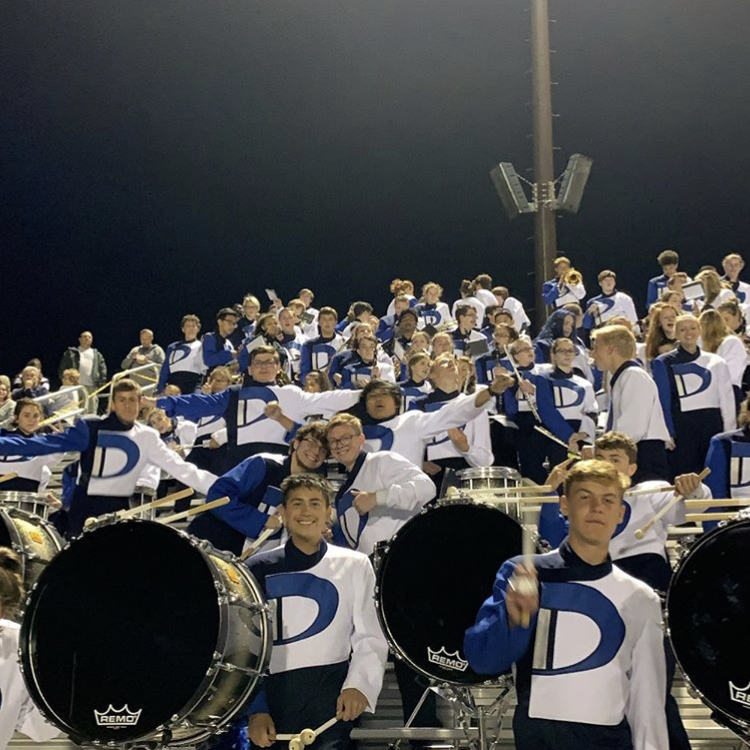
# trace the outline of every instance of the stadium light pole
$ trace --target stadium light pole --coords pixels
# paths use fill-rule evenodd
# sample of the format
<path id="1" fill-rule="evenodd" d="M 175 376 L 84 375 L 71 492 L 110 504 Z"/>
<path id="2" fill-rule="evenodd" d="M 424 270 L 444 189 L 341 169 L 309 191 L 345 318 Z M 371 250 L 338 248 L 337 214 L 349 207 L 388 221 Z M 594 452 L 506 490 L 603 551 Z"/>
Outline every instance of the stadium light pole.
<path id="1" fill-rule="evenodd" d="M 547 316 L 542 294 L 543 281 L 552 278 L 554 271 L 553 263 L 557 252 L 555 205 L 553 129 L 553 118 L 551 92 L 550 50 L 549 31 L 549 0 L 531 0 L 531 32 L 530 37 L 532 64 L 531 68 L 532 90 L 534 200 L 537 205 L 534 222 L 535 274 L 534 287 L 537 325 L 541 328 Z"/>

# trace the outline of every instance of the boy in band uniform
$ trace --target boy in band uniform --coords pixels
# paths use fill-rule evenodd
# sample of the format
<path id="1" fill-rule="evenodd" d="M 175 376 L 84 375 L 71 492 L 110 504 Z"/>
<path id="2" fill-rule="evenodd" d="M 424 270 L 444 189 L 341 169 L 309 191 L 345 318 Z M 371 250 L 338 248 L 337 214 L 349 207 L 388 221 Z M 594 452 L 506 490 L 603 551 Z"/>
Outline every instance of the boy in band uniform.
<path id="1" fill-rule="evenodd" d="M 352 723 L 364 711 L 374 712 L 378 695 L 381 689 L 388 648 L 376 616 L 374 601 L 375 576 L 369 559 L 360 552 L 327 544 L 323 538 L 330 515 L 332 491 L 327 481 L 317 475 L 304 474 L 288 477 L 281 485 L 283 496 L 280 513 L 290 539 L 283 547 L 251 557 L 247 564 L 274 608 L 274 640 L 269 674 L 250 708 L 249 737 L 257 747 L 270 747 L 278 733 L 297 733 L 306 728 L 316 729 L 335 715 L 340 721 L 318 737 L 313 746 L 317 750 L 343 750 L 348 747 Z"/>
<path id="2" fill-rule="evenodd" d="M 602 747 L 612 750 L 664 750 L 669 747 L 664 706 L 666 675 L 660 601 L 651 588 L 612 565 L 608 552 L 610 539 L 625 515 L 623 496 L 629 481 L 610 464 L 596 460 L 579 462 L 568 474 L 560 507 L 569 519 L 570 532 L 557 551 L 533 556 L 528 567 L 520 557 L 509 560 L 499 570 L 491 597 L 481 607 L 474 626 L 467 630 L 464 645 L 465 654 L 475 671 L 489 674 L 503 672 L 515 664 L 518 704 L 514 718 L 514 736 L 517 750 L 561 750 Z"/>

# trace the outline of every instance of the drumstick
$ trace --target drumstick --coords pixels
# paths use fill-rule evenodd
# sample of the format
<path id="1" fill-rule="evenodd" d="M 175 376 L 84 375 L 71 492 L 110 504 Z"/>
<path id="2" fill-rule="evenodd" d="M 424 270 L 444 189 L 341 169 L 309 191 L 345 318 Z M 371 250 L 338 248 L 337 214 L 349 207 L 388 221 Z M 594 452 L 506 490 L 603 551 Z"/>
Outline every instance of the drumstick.
<path id="1" fill-rule="evenodd" d="M 289 740 L 291 749 L 293 740 L 299 740 L 304 747 L 312 744 L 318 736 L 337 723 L 338 717 L 333 717 L 316 729 L 303 729 L 299 734 L 276 734 L 276 740 Z"/>
<path id="2" fill-rule="evenodd" d="M 17 477 L 18 476 L 16 472 L 12 472 L 2 475 L 0 475 L 0 483 L 5 483 L 3 482 L 9 481 Z"/>
<path id="3" fill-rule="evenodd" d="M 744 500 L 740 499 L 710 498 L 712 499 L 705 499 L 685 500 L 685 508 L 697 508 L 710 507 L 719 505 L 723 507 L 745 507 L 750 505 L 750 498 Z"/>
<path id="4" fill-rule="evenodd" d="M 568 444 L 558 438 L 550 431 L 539 425 L 535 425 L 534 429 L 552 441 L 566 448 L 569 456 L 582 459 L 582 455 L 578 452 L 571 450 Z"/>
<path id="5" fill-rule="evenodd" d="M 194 494 L 193 488 L 186 488 L 161 498 L 125 511 L 120 511 L 116 514 L 116 518 L 120 520 L 134 517 L 145 511 L 148 511 L 154 508 L 181 500 Z"/>
<path id="6" fill-rule="evenodd" d="M 533 555 L 535 551 L 535 542 L 527 526 L 523 524 L 522 529 L 522 550 L 524 567 L 528 575 L 522 578 L 519 593 L 526 595 L 530 595 L 537 591 L 537 584 L 535 580 L 530 580 L 529 575 L 533 568 Z M 521 627 L 528 628 L 530 621 L 529 613 L 524 611 L 521 615 Z"/>
<path id="7" fill-rule="evenodd" d="M 652 517 L 644 526 L 635 531 L 635 537 L 639 540 L 643 538 L 648 530 L 659 520 L 670 511 L 673 506 L 685 498 L 681 494 L 676 494 L 673 498 L 655 514 Z M 702 482 L 711 472 L 710 468 L 706 467 L 699 475 L 699 478 Z"/>
<path id="8" fill-rule="evenodd" d="M 240 556 L 240 560 L 245 560 L 255 553 L 260 546 L 268 539 L 280 529 L 276 528 L 267 528 L 244 550 Z"/>
<path id="9" fill-rule="evenodd" d="M 180 520 L 194 516 L 201 513 L 224 505 L 230 502 L 230 498 L 227 496 L 223 497 L 208 503 L 205 503 L 197 507 L 186 510 L 158 520 L 159 523 L 168 524 Z"/>
<path id="10" fill-rule="evenodd" d="M 708 512 L 706 513 L 702 513 L 686 514 L 686 521 L 693 523 L 700 523 L 710 521 L 714 521 L 729 520 L 735 518 L 738 514 L 735 512 Z"/>
<path id="11" fill-rule="evenodd" d="M 526 496 L 516 499 L 521 503 L 559 503 L 559 496 L 555 494 L 555 495 L 530 496 Z"/>
<path id="12" fill-rule="evenodd" d="M 643 495 L 648 495 L 657 493 L 662 492 L 666 492 L 675 491 L 675 485 L 667 485 L 665 486 L 660 486 L 651 488 L 647 488 L 638 490 L 628 490 L 625 494 L 629 497 L 633 497 Z"/>
<path id="13" fill-rule="evenodd" d="M 545 492 L 552 491 L 552 487 L 549 485 L 534 485 L 532 486 L 525 486 L 493 488 L 488 490 L 495 494 L 519 494 L 537 492 Z"/>
<path id="14" fill-rule="evenodd" d="M 511 365 L 518 383 L 518 389 L 521 393 L 522 399 L 528 403 L 531 412 L 538 424 L 543 423 L 537 409 L 534 399 L 531 395 L 525 393 L 520 387 L 521 382 L 524 380 L 519 371 L 516 363 L 507 346 L 503 347 L 506 356 Z"/>

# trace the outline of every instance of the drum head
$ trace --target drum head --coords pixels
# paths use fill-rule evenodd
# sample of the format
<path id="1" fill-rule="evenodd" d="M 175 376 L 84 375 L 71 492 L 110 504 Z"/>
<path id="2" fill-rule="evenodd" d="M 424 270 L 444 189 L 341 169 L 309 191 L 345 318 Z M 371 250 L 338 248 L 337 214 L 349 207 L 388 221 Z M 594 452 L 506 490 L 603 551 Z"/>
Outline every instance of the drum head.
<path id="1" fill-rule="evenodd" d="M 690 550 L 677 569 L 670 585 L 667 600 L 667 607 L 671 641 L 677 660 L 688 678 L 710 706 L 736 720 L 750 722 L 750 647 L 747 642 L 750 631 L 750 569 L 747 564 L 750 547 L 750 521 L 741 521 L 717 529 L 704 537 Z"/>
<path id="2" fill-rule="evenodd" d="M 94 741 L 119 743 L 147 735 L 184 709 L 201 685 L 211 665 L 219 631 L 219 605 L 211 571 L 199 550 L 184 536 L 161 524 L 131 521 L 107 526 L 88 532 L 63 551 L 48 565 L 31 595 L 21 634 L 21 657 L 31 695 L 61 729 L 72 736 L 78 744 Z"/>
<path id="3" fill-rule="evenodd" d="M 472 670 L 463 656 L 464 631 L 473 624 L 481 604 L 491 595 L 496 574 L 504 561 L 522 552 L 522 528 L 516 521 L 493 507 L 461 503 L 447 503 L 431 508 L 407 522 L 389 543 L 378 571 L 378 608 L 384 631 L 395 652 L 421 673 L 438 681 L 459 684 L 475 684 L 492 679 L 494 675 L 479 675 Z"/>

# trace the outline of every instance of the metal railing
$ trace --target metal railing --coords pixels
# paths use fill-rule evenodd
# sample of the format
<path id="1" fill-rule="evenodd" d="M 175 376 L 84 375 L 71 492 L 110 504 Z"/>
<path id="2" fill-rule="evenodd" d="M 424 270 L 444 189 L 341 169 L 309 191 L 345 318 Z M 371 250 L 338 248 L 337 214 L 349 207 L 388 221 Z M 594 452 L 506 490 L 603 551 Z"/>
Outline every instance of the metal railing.
<path id="1" fill-rule="evenodd" d="M 120 380 L 137 373 L 141 377 L 135 378 L 136 382 L 141 382 L 144 380 L 152 381 L 145 385 L 141 385 L 141 390 L 144 395 L 150 394 L 156 390 L 161 369 L 161 365 L 154 363 L 149 363 L 121 371 L 115 374 L 110 382 L 108 398 L 108 410 L 111 406 L 113 386 Z M 153 376 L 146 375 L 146 371 L 151 371 Z"/>
<path id="2" fill-rule="evenodd" d="M 49 402 L 53 402 L 65 399 L 67 403 L 60 408 L 53 411 L 53 413 L 42 421 L 41 425 L 50 425 L 87 412 L 88 408 L 89 396 L 85 386 L 78 385 L 76 386 L 67 386 L 63 389 L 33 398 L 34 402 L 43 405 L 43 406 Z M 79 395 L 74 396 L 75 400 L 73 402 L 73 394 L 77 392 Z"/>

